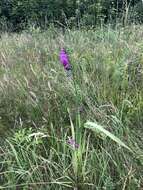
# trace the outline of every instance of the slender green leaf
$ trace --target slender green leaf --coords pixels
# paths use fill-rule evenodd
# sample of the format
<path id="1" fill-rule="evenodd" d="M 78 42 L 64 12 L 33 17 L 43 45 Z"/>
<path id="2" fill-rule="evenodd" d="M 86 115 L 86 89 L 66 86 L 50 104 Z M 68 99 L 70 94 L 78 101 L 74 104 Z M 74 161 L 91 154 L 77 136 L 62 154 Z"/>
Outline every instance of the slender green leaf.
<path id="1" fill-rule="evenodd" d="M 114 141 L 119 145 L 124 147 L 131 151 L 131 149 L 126 145 L 117 137 L 108 131 L 109 130 L 104 129 L 104 127 L 96 123 L 92 122 L 89 122 L 85 123 L 85 128 L 91 129 L 93 131 L 98 132 L 96 131 L 103 133 L 108 137 Z"/>

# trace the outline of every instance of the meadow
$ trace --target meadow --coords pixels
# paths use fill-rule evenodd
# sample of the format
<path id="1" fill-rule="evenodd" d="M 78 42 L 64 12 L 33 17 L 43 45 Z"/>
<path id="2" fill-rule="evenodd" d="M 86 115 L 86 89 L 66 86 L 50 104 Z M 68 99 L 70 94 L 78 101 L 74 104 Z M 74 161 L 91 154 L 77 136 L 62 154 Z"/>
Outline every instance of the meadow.
<path id="1" fill-rule="evenodd" d="M 88 30 L 66 30 L 64 34 L 60 31 L 51 27 L 46 31 L 32 28 L 19 34 L 14 33 L 12 34 L 5 33 L 1 34 L 0 47 L 0 155 L 0 189 L 25 190 L 92 190 L 143 190 L 143 132 L 143 26 L 137 26 L 133 25 L 129 27 L 112 29 L 110 26 Z M 65 71 L 59 61 L 59 54 L 61 42 L 67 51 L 70 58 L 70 62 L 72 66 L 72 78 L 68 78 Z"/>

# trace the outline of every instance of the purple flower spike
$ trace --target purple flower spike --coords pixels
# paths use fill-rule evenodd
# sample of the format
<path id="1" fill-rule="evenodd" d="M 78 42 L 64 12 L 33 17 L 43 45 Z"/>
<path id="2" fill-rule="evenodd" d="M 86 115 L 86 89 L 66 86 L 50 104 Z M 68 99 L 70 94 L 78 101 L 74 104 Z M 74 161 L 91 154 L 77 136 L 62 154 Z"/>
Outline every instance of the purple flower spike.
<path id="1" fill-rule="evenodd" d="M 66 142 L 74 148 L 77 149 L 79 148 L 79 144 L 76 143 L 74 139 L 69 137 L 68 141 Z"/>
<path id="2" fill-rule="evenodd" d="M 62 48 L 60 52 L 60 61 L 62 65 L 63 65 L 65 70 L 71 70 L 71 66 L 69 62 L 69 58 L 67 53 L 66 52 L 64 48 Z"/>

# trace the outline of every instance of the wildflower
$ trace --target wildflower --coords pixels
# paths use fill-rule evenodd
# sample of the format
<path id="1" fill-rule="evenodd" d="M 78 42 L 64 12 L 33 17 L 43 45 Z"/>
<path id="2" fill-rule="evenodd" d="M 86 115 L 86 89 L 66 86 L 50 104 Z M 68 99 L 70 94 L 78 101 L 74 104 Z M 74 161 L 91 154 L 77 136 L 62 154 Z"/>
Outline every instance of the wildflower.
<path id="1" fill-rule="evenodd" d="M 60 52 L 60 60 L 61 64 L 65 67 L 64 68 L 66 71 L 71 70 L 71 66 L 69 60 L 68 54 L 66 52 L 64 48 L 62 48 Z"/>
<path id="2" fill-rule="evenodd" d="M 77 144 L 75 140 L 73 138 L 69 137 L 68 136 L 68 141 L 66 142 L 74 148 L 74 149 L 78 149 L 79 148 L 79 144 Z"/>

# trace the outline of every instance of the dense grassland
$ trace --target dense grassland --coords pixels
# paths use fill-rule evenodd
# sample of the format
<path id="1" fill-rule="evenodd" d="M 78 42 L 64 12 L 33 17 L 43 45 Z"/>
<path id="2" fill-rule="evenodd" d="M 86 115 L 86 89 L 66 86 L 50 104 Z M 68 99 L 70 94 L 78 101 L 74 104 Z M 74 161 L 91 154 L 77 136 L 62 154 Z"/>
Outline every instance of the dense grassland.
<path id="1" fill-rule="evenodd" d="M 36 30 L 20 33 L 22 34 L 2 34 L 0 44 L 0 145 L 0 189 L 47 190 L 100 190 L 104 189 L 109 190 L 139 190 L 143 189 L 143 149 L 142 145 L 143 141 L 143 26 L 133 26 L 128 28 L 112 29 L 109 27 L 103 29 L 99 29 L 84 31 L 66 31 L 63 36 L 59 31 L 52 29 L 43 32 Z M 61 43 L 67 49 L 72 67 L 72 71 L 73 75 L 72 79 L 68 78 L 62 66 L 59 61 L 59 52 Z M 74 147 L 72 143 L 68 140 L 73 138 L 78 146 Z"/>

